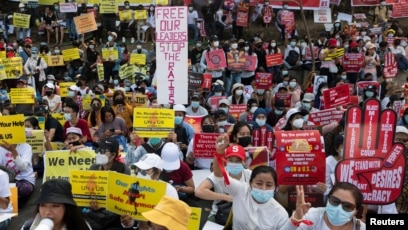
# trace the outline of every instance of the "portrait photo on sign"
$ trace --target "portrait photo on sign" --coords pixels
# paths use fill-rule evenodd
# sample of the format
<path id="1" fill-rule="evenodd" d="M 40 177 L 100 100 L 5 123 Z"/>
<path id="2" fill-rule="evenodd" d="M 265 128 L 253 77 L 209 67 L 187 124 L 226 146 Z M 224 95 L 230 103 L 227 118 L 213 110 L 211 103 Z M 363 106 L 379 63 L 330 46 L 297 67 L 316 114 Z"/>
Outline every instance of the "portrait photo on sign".
<path id="1" fill-rule="evenodd" d="M 323 83 L 327 83 L 327 76 L 320 75 L 316 75 L 314 78 L 313 94 L 314 93 L 316 95 L 320 84 Z"/>

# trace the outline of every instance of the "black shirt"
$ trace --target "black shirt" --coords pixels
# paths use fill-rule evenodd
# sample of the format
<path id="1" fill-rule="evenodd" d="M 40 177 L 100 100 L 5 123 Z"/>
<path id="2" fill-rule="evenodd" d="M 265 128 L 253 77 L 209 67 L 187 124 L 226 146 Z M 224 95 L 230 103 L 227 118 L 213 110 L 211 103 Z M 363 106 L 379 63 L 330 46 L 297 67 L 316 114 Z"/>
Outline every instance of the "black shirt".
<path id="1" fill-rule="evenodd" d="M 54 118 L 50 115 L 49 115 L 46 120 L 45 123 L 45 130 L 49 131 L 49 130 L 54 128 L 55 130 L 55 134 L 53 139 L 49 141 L 54 142 L 64 142 L 63 135 L 63 128 L 61 124 Z"/>

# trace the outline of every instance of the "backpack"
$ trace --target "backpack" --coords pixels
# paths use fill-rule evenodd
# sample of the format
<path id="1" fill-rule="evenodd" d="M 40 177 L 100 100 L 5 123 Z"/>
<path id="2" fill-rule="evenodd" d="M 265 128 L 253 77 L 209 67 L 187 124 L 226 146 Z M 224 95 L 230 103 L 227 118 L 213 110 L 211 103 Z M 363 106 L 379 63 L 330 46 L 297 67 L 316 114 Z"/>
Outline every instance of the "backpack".
<path id="1" fill-rule="evenodd" d="M 288 55 L 285 60 L 289 65 L 294 66 L 295 66 L 299 59 L 300 55 L 297 51 L 293 50 L 290 50 L 288 54 Z"/>

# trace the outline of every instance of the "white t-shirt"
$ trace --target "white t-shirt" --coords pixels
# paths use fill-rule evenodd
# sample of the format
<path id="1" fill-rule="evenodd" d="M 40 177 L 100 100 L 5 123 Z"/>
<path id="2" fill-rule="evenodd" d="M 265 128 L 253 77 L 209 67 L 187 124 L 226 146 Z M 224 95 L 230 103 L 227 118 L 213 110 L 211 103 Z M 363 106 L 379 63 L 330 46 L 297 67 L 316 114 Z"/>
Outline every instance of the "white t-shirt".
<path id="1" fill-rule="evenodd" d="M 33 171 L 32 162 L 32 149 L 30 145 L 26 143 L 16 145 L 16 150 L 18 154 L 18 158 L 14 159 L 12 153 L 5 149 L 0 146 L 0 164 L 14 171 L 16 176 L 15 177 L 16 180 L 25 180 L 35 185 L 35 175 Z"/>
<path id="2" fill-rule="evenodd" d="M 198 14 L 196 10 L 191 11 L 193 12 L 188 11 L 188 24 L 195 24 L 194 18 L 195 19 L 199 18 L 198 17 Z"/>
<path id="3" fill-rule="evenodd" d="M 327 187 L 327 189 L 324 194 L 325 198 L 331 190 L 334 184 L 333 180 L 335 172 L 335 168 L 338 162 L 335 158 L 335 157 L 331 155 L 326 158 L 326 174 L 325 179 Z"/>
<path id="4" fill-rule="evenodd" d="M 45 96 L 42 98 L 48 101 L 48 103 L 49 109 L 53 109 L 57 106 L 59 105 L 61 107 L 61 97 L 58 95 L 53 95 L 55 96 L 51 99 L 47 97 L 49 96 Z M 55 112 L 60 112 L 61 110 L 62 109 L 60 108 Z"/>
<path id="5" fill-rule="evenodd" d="M 0 170 L 0 197 L 5 198 L 12 196 L 9 188 L 9 177 L 7 173 L 2 170 Z M 4 209 L 0 208 L 0 213 L 11 213 L 13 210 L 11 202 L 9 202 L 8 207 Z"/>
<path id="6" fill-rule="evenodd" d="M 160 180 L 159 181 L 166 183 L 166 196 L 168 196 L 172 197 L 176 199 L 179 199 L 178 193 L 176 189 L 170 184 L 164 181 Z"/>

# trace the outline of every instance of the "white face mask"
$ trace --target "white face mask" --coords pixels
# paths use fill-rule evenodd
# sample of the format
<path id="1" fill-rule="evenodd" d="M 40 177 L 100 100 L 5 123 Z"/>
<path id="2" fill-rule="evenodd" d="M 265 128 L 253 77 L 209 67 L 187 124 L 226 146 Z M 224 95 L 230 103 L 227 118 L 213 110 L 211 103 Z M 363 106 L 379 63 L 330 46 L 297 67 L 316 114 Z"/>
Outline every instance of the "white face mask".
<path id="1" fill-rule="evenodd" d="M 271 47 L 276 47 L 276 43 L 271 43 Z"/>
<path id="2" fill-rule="evenodd" d="M 380 3 L 381 6 L 385 6 L 386 4 L 386 2 L 384 1 Z"/>
<path id="3" fill-rule="evenodd" d="M 146 172 L 144 176 L 141 172 L 137 172 L 139 173 L 135 176 L 138 178 L 144 179 L 147 180 L 152 180 L 151 177 L 151 175 L 148 175 Z"/>
<path id="4" fill-rule="evenodd" d="M 189 9 L 188 7 L 189 11 L 193 11 L 193 7 L 189 7 Z"/>
<path id="5" fill-rule="evenodd" d="M 255 113 L 255 111 L 259 108 L 257 107 L 252 107 L 250 110 L 251 113 Z"/>
<path id="6" fill-rule="evenodd" d="M 94 49 L 94 45 L 89 45 L 89 47 L 90 49 Z"/>
<path id="7" fill-rule="evenodd" d="M 231 48 L 233 49 L 237 49 L 238 45 L 237 43 L 233 43 L 232 45 L 231 43 Z"/>
<path id="8" fill-rule="evenodd" d="M 108 157 L 104 154 L 97 154 L 96 157 L 96 164 L 99 165 L 106 165 L 109 161 Z"/>
<path id="9" fill-rule="evenodd" d="M 239 89 L 240 90 L 236 90 L 235 93 L 237 96 L 241 96 L 243 94 L 243 90 Z"/>
<path id="10" fill-rule="evenodd" d="M 295 47 L 296 46 L 296 42 L 290 42 L 290 46 Z"/>
<path id="11" fill-rule="evenodd" d="M 60 50 L 54 50 L 55 55 L 56 54 L 60 54 Z"/>
<path id="12" fill-rule="evenodd" d="M 217 122 L 217 125 L 220 127 L 222 127 L 226 125 L 227 123 L 226 119 L 225 121 L 221 121 Z"/>
<path id="13" fill-rule="evenodd" d="M 299 129 L 303 127 L 304 119 L 302 118 L 297 118 L 299 119 L 295 119 L 292 124 L 294 127 Z"/>
<path id="14" fill-rule="evenodd" d="M 127 5 L 126 4 L 125 9 L 129 9 L 130 7 L 131 6 Z"/>
<path id="15" fill-rule="evenodd" d="M 244 49 L 245 51 L 249 51 L 249 46 L 245 46 Z"/>
<path id="16" fill-rule="evenodd" d="M 219 45 L 219 41 L 214 41 L 213 44 L 214 47 L 218 47 Z"/>
<path id="17" fill-rule="evenodd" d="M 364 36 L 366 35 L 366 32 L 361 32 L 361 35 Z"/>
<path id="18" fill-rule="evenodd" d="M 222 96 L 222 92 L 216 92 L 215 91 L 214 96 Z"/>
<path id="19" fill-rule="evenodd" d="M 202 45 L 202 43 L 197 43 L 196 45 L 197 47 L 201 47 Z"/>
<path id="20" fill-rule="evenodd" d="M 141 45 L 137 45 L 136 47 L 139 51 L 142 47 Z"/>

